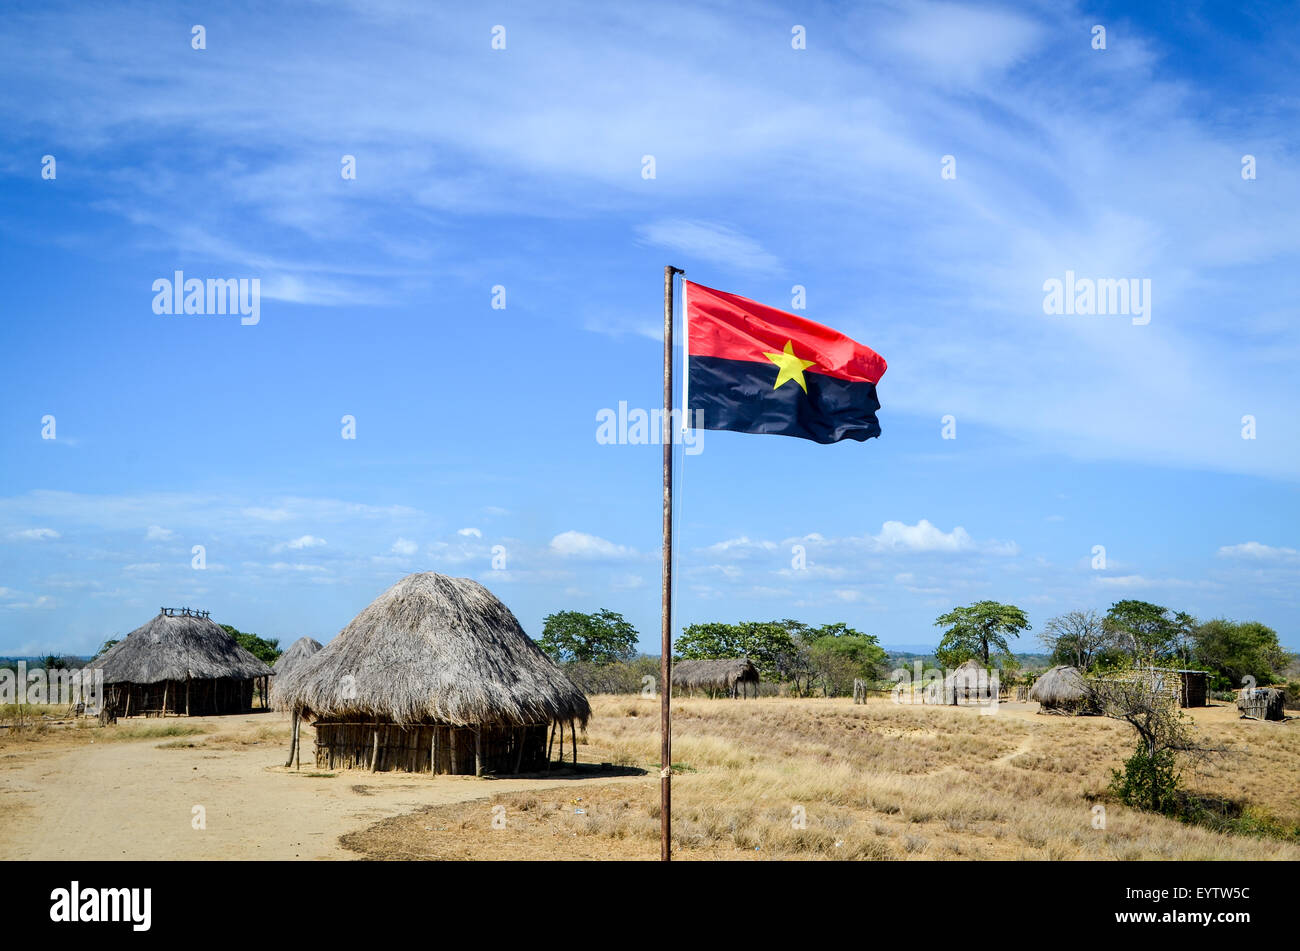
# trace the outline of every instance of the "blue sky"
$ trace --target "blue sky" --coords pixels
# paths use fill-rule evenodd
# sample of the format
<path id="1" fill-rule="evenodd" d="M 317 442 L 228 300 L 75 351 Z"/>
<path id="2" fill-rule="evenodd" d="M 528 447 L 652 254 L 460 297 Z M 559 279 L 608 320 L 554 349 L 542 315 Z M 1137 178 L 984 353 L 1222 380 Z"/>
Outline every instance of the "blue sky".
<path id="1" fill-rule="evenodd" d="M 672 262 L 695 281 L 788 308 L 794 284 L 807 287 L 807 316 L 848 333 L 886 356 L 879 441 L 821 446 L 796 439 L 707 432 L 679 487 L 679 620 L 842 619 L 894 646 L 936 643 L 935 615 L 982 597 L 1020 603 L 1038 630 L 1052 614 L 1135 596 L 1208 617 L 1258 618 L 1297 648 L 1298 298 L 1297 26 L 1283 6 L 1244 13 L 1200 5 L 661 4 L 654 13 L 595 4 L 503 5 L 467 14 L 387 2 L 47 5 L 7 10 L 0 40 L 0 271 L 7 289 L 0 333 L 0 653 L 88 650 L 143 623 L 162 605 L 190 605 L 264 636 L 329 638 L 404 573 L 426 569 L 481 579 L 538 635 L 547 612 L 608 607 L 626 613 L 652 647 L 658 631 L 659 447 L 597 443 L 597 412 L 659 403 L 662 266 Z M 152 283 L 178 270 L 190 277 L 260 279 L 261 320 L 154 314 Z M 1044 281 L 1076 275 L 1151 280 L 1151 318 L 1044 314 Z M 191 48 L 192 25 L 206 27 L 206 49 Z M 356 156 L 356 179 L 341 177 L 342 155 Z M 356 417 L 356 440 L 341 438 L 343 415 Z M 806 28 L 807 49 L 791 49 L 793 26 Z M 42 179 L 42 156 L 56 157 L 56 179 Z M 1106 27 L 1106 49 L 1092 49 L 1093 26 Z M 505 26 L 506 49 L 490 48 L 495 25 Z"/>

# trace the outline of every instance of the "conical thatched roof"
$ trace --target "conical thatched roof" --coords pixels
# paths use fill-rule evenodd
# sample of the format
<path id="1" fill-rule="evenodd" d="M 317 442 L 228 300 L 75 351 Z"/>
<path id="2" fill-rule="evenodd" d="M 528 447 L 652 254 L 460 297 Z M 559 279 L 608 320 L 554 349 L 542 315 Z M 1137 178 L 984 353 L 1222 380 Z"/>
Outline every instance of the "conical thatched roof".
<path id="1" fill-rule="evenodd" d="M 401 723 L 430 719 L 456 726 L 483 724 L 524 725 L 576 719 L 585 725 L 591 713 L 587 698 L 529 638 L 508 608 L 477 581 L 428 573 L 408 575 L 370 604 L 327 645 L 276 680 L 275 706 L 319 717 L 354 715 L 385 717 Z"/>
<path id="2" fill-rule="evenodd" d="M 206 616 L 160 614 L 134 631 L 88 665 L 89 669 L 103 669 L 105 684 L 120 683 L 149 684 L 169 680 L 234 678 L 249 679 L 270 675 L 272 671 L 263 662 L 241 647 L 229 633 Z"/>
<path id="3" fill-rule="evenodd" d="M 1092 693 L 1079 670 L 1072 666 L 1061 665 L 1052 668 L 1037 678 L 1028 694 L 1029 699 L 1037 701 L 1045 707 L 1085 706 L 1091 702 Z"/>
<path id="4" fill-rule="evenodd" d="M 278 678 L 300 663 L 322 649 L 322 644 L 313 638 L 305 636 L 298 639 L 274 662 L 273 669 Z"/>
<path id="5" fill-rule="evenodd" d="M 950 690 L 954 684 L 960 686 L 972 686 L 987 684 L 990 678 L 989 672 L 985 668 L 978 660 L 972 658 L 963 662 L 946 675 L 945 684 Z"/>

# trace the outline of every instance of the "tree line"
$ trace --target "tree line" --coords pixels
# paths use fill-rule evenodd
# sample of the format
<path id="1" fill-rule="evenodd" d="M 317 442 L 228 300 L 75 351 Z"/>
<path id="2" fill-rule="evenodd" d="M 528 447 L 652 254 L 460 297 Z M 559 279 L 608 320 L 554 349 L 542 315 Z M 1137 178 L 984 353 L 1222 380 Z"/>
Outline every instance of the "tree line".
<path id="1" fill-rule="evenodd" d="M 839 622 L 814 627 L 793 619 L 733 623 L 709 622 L 687 626 L 676 642 L 674 660 L 750 658 L 765 681 L 788 684 L 793 694 L 807 696 L 819 691 L 826 696 L 851 695 L 854 678 L 877 680 L 883 676 L 886 655 L 877 638 Z M 638 631 L 619 613 L 604 609 L 590 614 L 567 610 L 546 616 L 539 647 L 568 670 L 581 687 L 602 692 L 631 692 L 642 689 L 647 678 L 658 679 L 658 661 L 637 653 Z"/>
<path id="2" fill-rule="evenodd" d="M 1281 681 L 1294 658 L 1279 643 L 1277 632 L 1259 621 L 1236 621 L 1220 618 L 1200 622 L 1189 614 L 1141 600 L 1119 600 L 1103 616 L 1092 610 L 1074 610 L 1048 620 L 1038 638 L 1051 653 L 1054 663 L 1072 665 L 1085 672 L 1128 666 L 1139 662 L 1209 671 L 1212 690 L 1230 690 L 1252 682 L 1262 685 Z"/>
<path id="3" fill-rule="evenodd" d="M 1262 684 L 1280 681 L 1295 657 L 1281 647 L 1276 631 L 1259 622 L 1219 618 L 1201 622 L 1189 614 L 1145 601 L 1127 599 L 1114 602 L 1103 615 L 1094 610 L 1073 610 L 1049 619 L 1037 636 L 1055 664 L 1071 665 L 1086 673 L 1145 664 L 1201 669 L 1211 672 L 1211 690 L 1230 690 L 1250 681 Z M 732 623 L 707 622 L 688 625 L 676 641 L 674 660 L 750 658 L 766 683 L 786 684 L 795 696 L 851 694 L 854 679 L 877 681 L 886 676 L 887 655 L 876 637 L 839 622 L 814 626 L 792 619 Z M 593 613 L 562 611 L 545 617 L 540 649 L 567 668 L 581 686 L 594 692 L 635 692 L 659 676 L 656 659 L 637 653 L 638 631 L 620 613 L 605 608 Z M 1031 630 L 1027 614 L 1018 606 L 984 599 L 943 613 L 934 622 L 943 632 L 934 658 L 941 667 L 952 669 L 971 659 L 988 668 L 998 666 L 1006 676 L 1020 667 L 1010 642 Z"/>

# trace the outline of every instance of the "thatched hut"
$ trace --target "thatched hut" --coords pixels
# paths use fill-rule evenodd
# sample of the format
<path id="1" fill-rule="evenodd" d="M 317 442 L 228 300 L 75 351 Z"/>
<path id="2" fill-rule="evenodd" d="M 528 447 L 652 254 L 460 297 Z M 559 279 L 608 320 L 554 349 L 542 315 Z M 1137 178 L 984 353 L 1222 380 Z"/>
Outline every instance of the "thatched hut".
<path id="1" fill-rule="evenodd" d="M 279 678 L 274 697 L 277 707 L 294 713 L 294 761 L 301 717 L 313 718 L 316 736 L 315 757 L 318 767 L 466 774 L 532 771 L 549 764 L 548 726 L 559 736 L 562 757 L 566 722 L 573 732 L 576 762 L 576 724 L 585 725 L 591 715 L 587 698 L 529 638 L 507 606 L 476 581 L 430 573 L 411 574 L 385 591 L 325 646 Z"/>
<path id="2" fill-rule="evenodd" d="M 322 649 L 322 644 L 311 637 L 305 636 L 296 640 L 275 662 L 272 669 L 277 677 L 287 673 L 303 661 Z"/>
<path id="3" fill-rule="evenodd" d="M 965 661 L 945 676 L 943 686 L 943 702 L 948 705 L 956 705 L 964 701 L 973 701 L 986 703 L 998 698 L 992 674 L 978 661 L 972 658 Z"/>
<path id="4" fill-rule="evenodd" d="M 255 691 L 266 703 L 267 683 L 272 669 L 243 648 L 204 611 L 162 608 L 158 616 L 136 629 L 87 666 L 89 670 L 102 669 L 104 690 L 103 709 L 107 716 L 209 715 L 250 712 Z"/>
<path id="5" fill-rule="evenodd" d="M 1237 706 L 1243 718 L 1262 720 L 1281 721 L 1286 718 L 1284 711 L 1285 692 L 1279 689 L 1267 687 L 1244 688 L 1238 692 Z"/>
<path id="6" fill-rule="evenodd" d="M 1036 679 L 1028 694 L 1028 698 L 1040 704 L 1040 713 L 1073 715 L 1087 715 L 1095 712 L 1095 704 L 1092 692 L 1080 671 L 1073 666 L 1061 665 L 1050 669 Z"/>
<path id="7" fill-rule="evenodd" d="M 711 696 L 721 692 L 730 698 L 748 697 L 751 684 L 756 697 L 760 679 L 758 670 L 747 657 L 709 660 L 684 660 L 673 663 L 671 679 L 673 688 L 693 691 L 699 688 L 708 691 Z"/>

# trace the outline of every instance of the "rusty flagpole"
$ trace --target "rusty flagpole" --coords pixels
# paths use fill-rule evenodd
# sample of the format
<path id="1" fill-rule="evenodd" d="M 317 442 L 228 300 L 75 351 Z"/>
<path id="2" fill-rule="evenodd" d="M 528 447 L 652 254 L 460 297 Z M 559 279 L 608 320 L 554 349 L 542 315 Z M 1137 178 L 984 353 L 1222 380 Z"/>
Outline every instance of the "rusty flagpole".
<path id="1" fill-rule="evenodd" d="M 663 471 L 663 510 L 661 657 L 660 685 L 661 715 L 661 861 L 671 861 L 671 724 L 670 720 L 672 613 L 672 526 L 673 450 L 673 344 L 674 276 L 685 271 L 667 265 L 664 271 L 664 388 L 662 429 Z"/>

